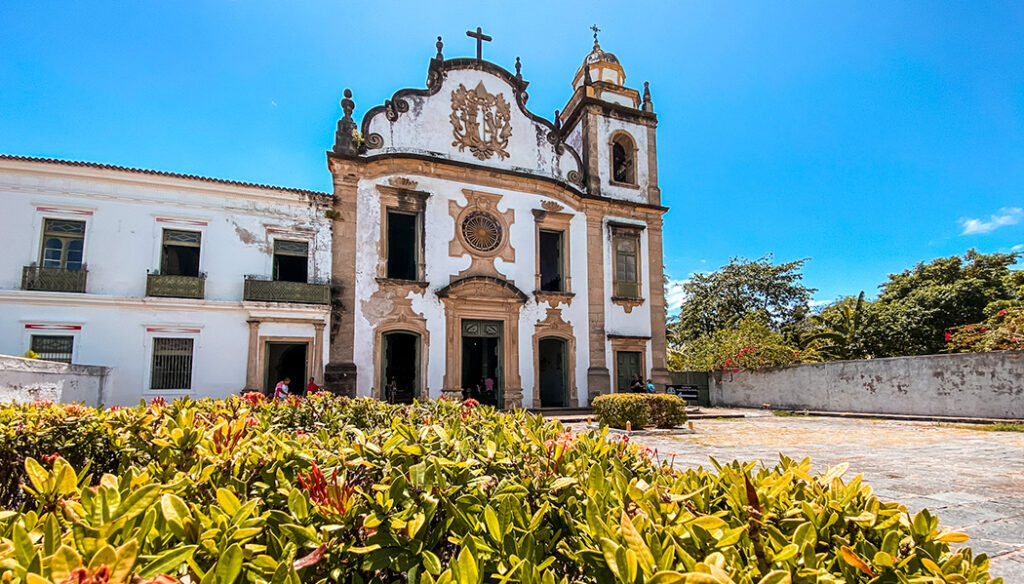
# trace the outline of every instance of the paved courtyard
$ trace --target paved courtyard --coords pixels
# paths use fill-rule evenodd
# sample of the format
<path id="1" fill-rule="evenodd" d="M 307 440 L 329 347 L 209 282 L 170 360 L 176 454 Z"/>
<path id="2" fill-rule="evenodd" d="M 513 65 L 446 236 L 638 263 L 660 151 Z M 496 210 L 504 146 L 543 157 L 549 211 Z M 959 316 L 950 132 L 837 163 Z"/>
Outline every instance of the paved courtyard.
<path id="1" fill-rule="evenodd" d="M 958 528 L 971 537 L 967 545 L 990 556 L 993 576 L 1002 576 L 1007 584 L 1024 584 L 1024 433 L 990 432 L 934 423 L 822 417 L 776 417 L 767 412 L 744 411 L 748 418 L 732 419 L 694 420 L 695 434 L 633 438 L 635 442 L 665 452 L 677 453 L 676 466 L 684 468 L 708 465 L 709 455 L 722 462 L 735 459 L 756 460 L 769 465 L 777 463 L 779 452 L 798 460 L 809 456 L 816 470 L 823 471 L 826 466 L 849 462 L 848 479 L 860 472 L 880 497 L 904 502 L 912 513 L 926 507 L 940 517 L 940 525 Z"/>

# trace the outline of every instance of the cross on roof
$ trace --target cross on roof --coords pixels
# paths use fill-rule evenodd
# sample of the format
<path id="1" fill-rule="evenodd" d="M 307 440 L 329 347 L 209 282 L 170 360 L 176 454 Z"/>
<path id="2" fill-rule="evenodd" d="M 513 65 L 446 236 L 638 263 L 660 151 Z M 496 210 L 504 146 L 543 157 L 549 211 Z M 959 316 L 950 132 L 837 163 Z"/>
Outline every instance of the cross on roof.
<path id="1" fill-rule="evenodd" d="M 492 37 L 482 33 L 481 27 L 477 27 L 476 32 L 470 31 L 466 32 L 467 36 L 476 39 L 476 57 L 478 61 L 482 60 L 482 43 L 492 41 Z"/>
<path id="2" fill-rule="evenodd" d="M 598 42 L 598 34 L 600 30 L 595 23 L 594 25 L 593 25 L 589 28 L 593 31 L 595 44 Z"/>

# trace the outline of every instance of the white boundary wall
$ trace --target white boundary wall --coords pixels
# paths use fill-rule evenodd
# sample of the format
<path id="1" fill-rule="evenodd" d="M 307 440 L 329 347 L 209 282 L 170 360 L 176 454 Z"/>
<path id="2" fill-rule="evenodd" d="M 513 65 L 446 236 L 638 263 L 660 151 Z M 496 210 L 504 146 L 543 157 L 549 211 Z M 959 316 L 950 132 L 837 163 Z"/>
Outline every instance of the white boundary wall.
<path id="1" fill-rule="evenodd" d="M 761 407 L 766 404 L 775 409 L 788 409 L 938 416 L 950 416 L 1024 419 L 1024 351 L 904 357 L 820 363 L 756 372 L 725 373 L 720 384 L 711 380 L 711 403 L 716 406 Z"/>
<path id="2" fill-rule="evenodd" d="M 98 366 L 77 365 L 3 355 L 0 355 L 0 403 L 12 401 L 20 403 L 25 403 L 37 400 L 48 400 L 58 403 L 73 403 L 80 402 L 90 406 L 101 406 L 105 401 L 110 368 Z"/>

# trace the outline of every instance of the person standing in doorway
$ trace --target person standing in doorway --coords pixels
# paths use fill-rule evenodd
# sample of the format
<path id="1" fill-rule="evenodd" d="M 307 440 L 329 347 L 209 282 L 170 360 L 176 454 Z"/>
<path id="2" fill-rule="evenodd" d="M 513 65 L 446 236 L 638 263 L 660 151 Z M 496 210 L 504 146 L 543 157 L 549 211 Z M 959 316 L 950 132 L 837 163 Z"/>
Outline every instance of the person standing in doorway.
<path id="1" fill-rule="evenodd" d="M 652 394 L 656 393 L 656 389 L 654 383 L 652 379 L 648 379 L 647 382 L 646 389 L 646 393 Z"/>
<path id="2" fill-rule="evenodd" d="M 289 393 L 289 386 L 291 382 L 290 377 L 286 377 L 275 385 L 274 398 L 276 400 L 284 401 L 288 397 Z"/>
<path id="3" fill-rule="evenodd" d="M 645 389 L 642 380 L 638 375 L 634 374 L 630 387 L 630 393 L 644 393 Z"/>
<path id="4" fill-rule="evenodd" d="M 315 382 L 314 377 L 310 376 L 306 389 L 307 395 L 317 392 L 320 388 Z"/>
<path id="5" fill-rule="evenodd" d="M 393 376 L 387 385 L 386 384 L 385 391 L 385 401 L 388 403 L 394 403 L 396 398 L 397 390 L 397 384 L 396 380 Z"/>

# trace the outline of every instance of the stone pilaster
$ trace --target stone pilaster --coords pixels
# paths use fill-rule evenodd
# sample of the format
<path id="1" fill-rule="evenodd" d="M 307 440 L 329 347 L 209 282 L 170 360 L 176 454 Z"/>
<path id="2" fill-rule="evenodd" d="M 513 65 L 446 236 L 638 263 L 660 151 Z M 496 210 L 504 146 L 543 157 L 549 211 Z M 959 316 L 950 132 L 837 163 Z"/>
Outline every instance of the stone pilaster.
<path id="1" fill-rule="evenodd" d="M 651 326 L 651 348 L 652 352 L 651 377 L 658 389 L 664 390 L 664 386 L 670 382 L 670 376 L 667 367 L 666 312 L 665 301 L 662 232 L 662 219 L 658 217 L 653 217 L 648 220 L 648 243 L 650 282 L 648 297 L 650 304 Z"/>
<path id="2" fill-rule="evenodd" d="M 355 161 L 329 157 L 328 164 L 334 179 L 334 203 L 332 209 L 332 257 L 330 359 L 324 371 L 324 387 L 334 393 L 354 397 L 357 392 L 357 368 L 354 362 L 356 296 L 355 292 L 357 231 L 357 194 L 360 164 Z"/>
<path id="3" fill-rule="evenodd" d="M 604 272 L 604 252 L 603 213 L 600 207 L 588 206 L 585 210 L 587 217 L 588 308 L 590 365 L 587 372 L 588 404 L 597 396 L 611 392 L 611 382 L 606 360 L 606 351 L 605 312 L 608 299 L 605 291 Z"/>

